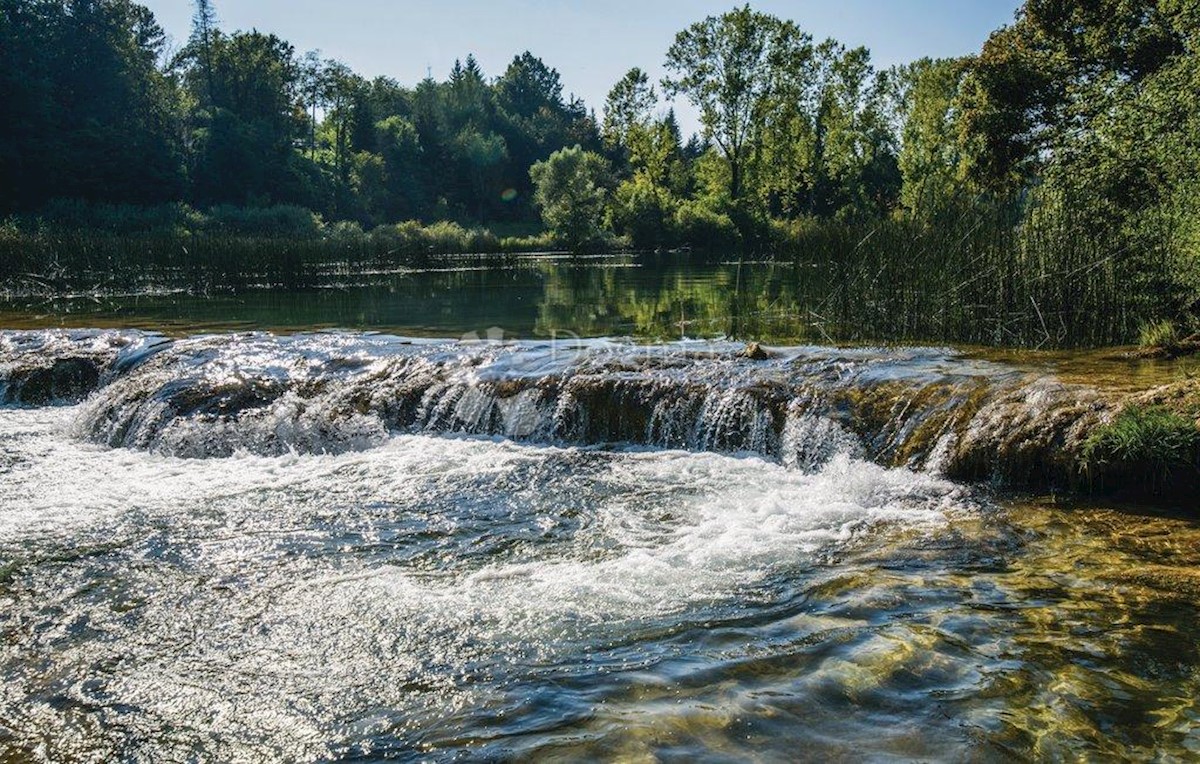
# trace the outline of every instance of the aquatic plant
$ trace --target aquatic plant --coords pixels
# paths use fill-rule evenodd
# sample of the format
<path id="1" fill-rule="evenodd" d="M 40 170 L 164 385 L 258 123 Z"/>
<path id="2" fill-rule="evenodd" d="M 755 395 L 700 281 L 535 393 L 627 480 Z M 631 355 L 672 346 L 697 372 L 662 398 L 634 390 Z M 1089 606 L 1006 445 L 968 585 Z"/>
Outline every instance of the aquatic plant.
<path id="1" fill-rule="evenodd" d="M 1142 324 L 1139 330 L 1139 346 L 1143 349 L 1149 350 L 1154 349 L 1169 349 L 1175 347 L 1178 343 L 1180 338 L 1174 323 L 1168 320 L 1161 320 Z"/>
<path id="2" fill-rule="evenodd" d="M 1200 473 L 1200 430 L 1194 421 L 1163 407 L 1131 405 L 1122 410 L 1112 421 L 1097 428 L 1086 438 L 1080 453 L 1081 469 L 1093 486 L 1106 487 L 1106 482 L 1113 487 L 1126 483 L 1140 483 L 1154 492 L 1166 486 L 1176 472 Z"/>

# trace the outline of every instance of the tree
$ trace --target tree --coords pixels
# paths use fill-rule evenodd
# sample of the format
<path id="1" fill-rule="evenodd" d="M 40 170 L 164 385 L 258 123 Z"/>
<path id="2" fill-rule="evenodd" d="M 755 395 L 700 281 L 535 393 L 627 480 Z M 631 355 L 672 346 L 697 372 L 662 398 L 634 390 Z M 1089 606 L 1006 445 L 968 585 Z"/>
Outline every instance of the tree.
<path id="1" fill-rule="evenodd" d="M 827 60 L 818 95 L 815 150 L 816 179 L 811 210 L 824 216 L 836 215 L 845 218 L 859 218 L 882 215 L 892 207 L 899 192 L 900 181 L 894 136 L 885 109 L 886 79 L 877 76 L 871 64 L 869 50 L 861 47 L 848 50 L 837 44 L 826 44 Z"/>
<path id="2" fill-rule="evenodd" d="M 318 122 L 318 110 L 326 106 L 328 94 L 326 61 L 322 60 L 319 50 L 306 53 L 300 64 L 300 92 L 303 104 L 308 115 L 308 143 L 309 159 L 315 162 L 317 145 L 316 134 Z"/>
<path id="3" fill-rule="evenodd" d="M 209 43 L 212 71 L 212 87 L 202 61 L 203 51 L 194 44 L 183 50 L 177 64 L 182 67 L 185 80 L 198 107 L 192 117 L 196 127 L 192 160 L 195 198 L 205 203 L 246 203 L 265 199 L 310 204 L 294 148 L 305 122 L 301 91 L 301 71 L 292 46 L 278 37 L 257 32 L 227 34 L 213 30 Z"/>
<path id="4" fill-rule="evenodd" d="M 1130 88 L 1138 90 L 1148 78 L 1186 50 L 1197 14 L 1193 0 L 1100 0 L 1085 3 L 1056 0 L 1028 0 L 1018 12 L 1015 23 L 994 33 L 970 64 L 961 99 L 965 169 L 979 182 L 994 187 L 1020 185 L 1039 172 L 1046 161 L 1066 149 L 1073 139 L 1087 133 L 1089 125 L 1122 99 L 1113 97 Z"/>
<path id="5" fill-rule="evenodd" d="M 747 160 L 759 136 L 759 127 L 776 104 L 780 85 L 790 79 L 787 75 L 802 66 L 811 56 L 811 39 L 791 23 L 754 11 L 748 5 L 715 17 L 711 16 L 679 33 L 667 53 L 666 68 L 674 74 L 662 82 L 670 96 L 684 95 L 699 109 L 705 134 L 718 145 L 729 166 L 729 191 L 734 201 L 741 195 Z"/>
<path id="6" fill-rule="evenodd" d="M 0 176 L 6 178 L 0 189 L 0 204 L 7 208 L 35 208 L 54 196 L 114 202 L 150 203 L 175 198 L 181 191 L 178 132 L 175 117 L 176 94 L 172 83 L 157 66 L 165 48 L 165 36 L 148 9 L 127 0 L 8 0 L 0 5 L 0 96 L 5 105 L 5 119 L 0 121 Z"/>
<path id="7" fill-rule="evenodd" d="M 590 118 L 582 102 L 575 98 L 564 99 L 562 83 L 558 72 L 530 53 L 526 52 L 514 58 L 504 73 L 493 85 L 498 111 L 496 132 L 504 138 L 509 160 L 501 175 L 504 186 L 515 191 L 518 200 L 529 200 L 532 190 L 528 168 L 534 163 L 545 159 L 556 149 L 577 144 L 588 150 L 599 150 L 601 141 L 595 121 Z M 527 203 L 508 206 L 509 214 L 532 210 Z"/>
<path id="8" fill-rule="evenodd" d="M 419 169 L 422 158 L 422 149 L 416 129 L 409 121 L 399 115 L 393 115 L 375 124 L 377 154 L 364 151 L 356 155 L 355 191 L 364 201 L 368 210 L 379 222 L 392 222 L 417 218 L 424 205 L 424 190 L 420 182 Z"/>
<path id="9" fill-rule="evenodd" d="M 647 127 L 653 118 L 652 112 L 657 103 L 657 95 L 645 72 L 635 67 L 627 72 L 610 91 L 606 99 L 604 120 L 602 132 L 606 144 L 612 147 L 628 147 L 631 133 Z"/>
<path id="10" fill-rule="evenodd" d="M 601 239 L 604 214 L 611 183 L 610 170 L 604 157 L 577 146 L 553 152 L 547 160 L 534 164 L 529 171 L 535 188 L 534 197 L 547 227 L 556 237 L 572 250 L 583 250 Z"/>
<path id="11" fill-rule="evenodd" d="M 212 101 L 215 84 L 214 68 L 211 49 L 213 34 L 218 30 L 218 22 L 215 10 L 210 0 L 195 0 L 194 7 L 190 44 L 194 45 L 198 52 L 198 60 L 203 72 L 207 97 Z"/>
<path id="12" fill-rule="evenodd" d="M 965 62 L 960 59 L 923 59 L 893 70 L 888 81 L 894 108 L 894 130 L 901 136 L 898 164 L 902 179 L 900 201 L 908 213 L 922 215 L 937 211 L 960 196 L 961 180 L 958 174 L 961 157 L 957 135 L 958 130 L 956 105 L 963 77 Z"/>

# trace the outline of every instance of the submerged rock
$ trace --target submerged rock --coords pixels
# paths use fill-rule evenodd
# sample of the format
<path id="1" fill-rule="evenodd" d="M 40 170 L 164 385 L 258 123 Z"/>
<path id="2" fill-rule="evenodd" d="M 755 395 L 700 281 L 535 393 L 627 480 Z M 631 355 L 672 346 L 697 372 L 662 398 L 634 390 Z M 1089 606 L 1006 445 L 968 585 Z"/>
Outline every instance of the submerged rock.
<path id="1" fill-rule="evenodd" d="M 750 342 L 745 348 L 742 354 L 745 357 L 752 360 L 765 360 L 770 358 L 770 354 L 765 350 L 756 342 Z"/>
<path id="2" fill-rule="evenodd" d="M 0 403 L 35 406 L 78 402 L 101 386 L 103 379 L 126 357 L 132 357 L 152 346 L 160 339 L 156 335 L 132 333 L 84 331 L 0 332 Z"/>

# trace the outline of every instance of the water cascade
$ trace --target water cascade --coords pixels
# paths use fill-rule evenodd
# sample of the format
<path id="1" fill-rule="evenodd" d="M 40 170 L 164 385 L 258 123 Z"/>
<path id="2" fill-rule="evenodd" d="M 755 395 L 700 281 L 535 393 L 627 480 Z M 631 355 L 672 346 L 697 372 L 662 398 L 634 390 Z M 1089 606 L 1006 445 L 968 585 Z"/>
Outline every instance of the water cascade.
<path id="1" fill-rule="evenodd" d="M 601 340 L 572 343 L 443 342 L 329 333 L 279 337 L 267 334 L 218 335 L 176 340 L 133 332 L 9 332 L 0 344 L 0 396 L 10 402 L 29 404 L 87 399 L 72 426 L 77 437 L 102 444 L 192 458 L 224 457 L 232 454 L 333 453 L 372 447 L 399 433 L 495 436 L 522 442 L 584 446 L 619 444 L 723 453 L 753 453 L 797 468 L 815 469 L 839 453 L 858 455 L 887 467 L 902 466 L 971 480 L 1040 487 L 1069 485 L 1077 479 L 1076 455 L 1088 432 L 1122 406 L 1122 399 L 1087 387 L 1063 383 L 1043 371 L 972 359 L 952 350 L 785 348 L 753 360 L 734 343 L 680 343 L 649 347 Z"/>

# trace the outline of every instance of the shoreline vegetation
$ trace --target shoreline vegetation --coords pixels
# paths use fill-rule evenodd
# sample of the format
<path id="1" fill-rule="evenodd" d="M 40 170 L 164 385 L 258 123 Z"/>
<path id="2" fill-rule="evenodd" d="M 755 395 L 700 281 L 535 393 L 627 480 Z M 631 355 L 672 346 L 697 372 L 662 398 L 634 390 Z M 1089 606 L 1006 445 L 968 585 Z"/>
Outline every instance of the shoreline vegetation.
<path id="1" fill-rule="evenodd" d="M 566 91 L 557 71 L 529 51 L 516 55 L 497 77 L 468 55 L 444 78 L 404 84 L 385 77 L 370 79 L 266 32 L 223 30 L 213 3 L 197 0 L 192 34 L 182 46 L 171 45 L 149 10 L 130 0 L 15 0 L 0 11 L 0 89 L 16 118 L 0 123 L 0 176 L 13 179 L 0 192 L 0 273 L 9 287 L 50 290 L 90 280 L 117 283 L 162 263 L 191 273 L 189 289 L 238 289 L 253 271 L 256 283 L 295 287 L 318 259 L 391 264 L 433 253 L 664 251 L 788 262 L 811 271 L 796 301 L 819 303 L 852 336 L 1060 349 L 1122 345 L 1170 326 L 1167 335 L 1187 339 L 1200 328 L 1200 9 L 1186 1 L 1064 3 L 1030 0 L 973 55 L 876 69 L 869 50 L 813 38 L 796 23 L 740 6 L 683 28 L 665 51 L 666 77 L 655 83 L 637 66 L 612 86 L 601 115 Z M 701 116 L 700 132 L 685 139 L 670 104 L 689 102 Z M 1148 343 L 1169 355 L 1185 345 Z"/>
<path id="2" fill-rule="evenodd" d="M 980 208 L 923 221 L 901 218 L 859 222 L 760 220 L 729 231 L 730 242 L 680 231 L 655 246 L 611 234 L 580 248 L 539 224 L 464 225 L 454 221 L 385 223 L 367 229 L 353 221 L 325 222 L 317 212 L 291 205 L 246 208 L 223 205 L 202 212 L 183 203 L 147 207 L 60 201 L 47 206 L 39 216 L 10 217 L 0 228 L 0 274 L 9 295 L 178 287 L 200 294 L 256 288 L 307 288 L 331 265 L 348 270 L 416 266 L 442 255 L 480 256 L 480 263 L 504 267 L 504 256 L 541 253 L 675 255 L 698 263 L 760 259 L 796 267 L 799 274 L 789 301 L 838 328 L 829 341 L 935 342 L 1035 349 L 1090 348 L 1138 344 L 1143 357 L 1176 357 L 1197 352 L 1197 320 L 1188 310 L 1161 318 L 1169 303 L 1158 290 L 1186 266 L 1174 253 L 1159 251 L 1156 258 L 1118 258 L 1106 233 L 1087 232 L 1071 211 L 1071 202 L 1062 198 L 1038 202 L 1043 206 L 1015 226 L 1013 207 Z"/>

